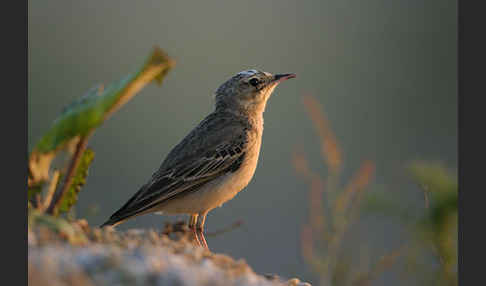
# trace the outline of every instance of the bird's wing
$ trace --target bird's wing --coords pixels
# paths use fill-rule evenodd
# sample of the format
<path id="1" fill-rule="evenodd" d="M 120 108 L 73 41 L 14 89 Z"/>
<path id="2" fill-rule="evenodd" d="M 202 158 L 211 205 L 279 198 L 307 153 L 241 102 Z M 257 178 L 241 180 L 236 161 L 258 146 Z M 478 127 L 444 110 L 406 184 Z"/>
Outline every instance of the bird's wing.
<path id="1" fill-rule="evenodd" d="M 235 172 L 240 166 L 244 159 L 248 143 L 247 133 L 248 127 L 243 123 L 231 117 L 218 116 L 211 118 L 210 116 L 202 122 L 171 151 L 158 171 L 153 174 L 151 179 L 118 211 L 113 215 L 112 219 L 129 217 L 149 209 L 176 196 L 183 195 L 196 190 L 209 181 L 229 172 Z"/>

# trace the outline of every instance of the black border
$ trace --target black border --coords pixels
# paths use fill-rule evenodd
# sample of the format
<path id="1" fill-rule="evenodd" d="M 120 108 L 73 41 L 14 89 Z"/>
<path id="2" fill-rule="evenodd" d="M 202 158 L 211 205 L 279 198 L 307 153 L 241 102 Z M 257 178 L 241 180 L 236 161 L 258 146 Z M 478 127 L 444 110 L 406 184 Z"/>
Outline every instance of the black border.
<path id="1" fill-rule="evenodd" d="M 28 61 L 28 27 L 27 23 L 28 13 L 28 1 L 13 1 L 9 2 L 3 2 L 1 19 L 2 37 L 1 45 L 3 58 L 2 63 L 6 63 L 2 68 L 2 108 L 1 119 L 3 124 L 2 133 L 2 159 L 8 159 L 2 161 L 2 177 L 3 181 L 1 193 L 2 209 L 2 243 L 3 249 L 2 256 L 4 264 L 2 281 L 6 284 L 21 285 L 27 285 L 28 270 L 27 263 L 28 252 L 27 245 L 27 192 L 27 163 L 28 159 L 27 134 L 27 101 L 28 83 L 27 79 Z"/>
<path id="2" fill-rule="evenodd" d="M 484 284 L 484 243 L 486 239 L 484 232 L 485 200 L 479 197 L 484 197 L 485 190 L 485 149 L 486 143 L 485 136 L 485 105 L 481 103 L 486 95 L 485 82 L 485 71 L 486 66 L 485 55 L 486 49 L 484 32 L 485 22 L 484 8 L 480 7 L 481 1 L 458 1 L 458 8 L 458 95 L 458 103 L 459 151 L 458 155 L 459 185 L 458 260 L 459 285 L 477 285 Z M 469 235 L 464 234 L 469 227 Z"/>

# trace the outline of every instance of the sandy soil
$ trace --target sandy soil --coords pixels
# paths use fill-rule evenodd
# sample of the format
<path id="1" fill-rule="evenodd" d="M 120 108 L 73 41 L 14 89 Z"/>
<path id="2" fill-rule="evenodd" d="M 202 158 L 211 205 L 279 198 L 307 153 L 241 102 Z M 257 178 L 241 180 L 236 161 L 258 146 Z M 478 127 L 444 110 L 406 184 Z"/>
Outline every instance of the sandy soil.
<path id="1" fill-rule="evenodd" d="M 28 243 L 28 271 L 29 285 L 178 285 L 183 286 L 188 285 L 253 285 L 280 285 L 307 286 L 311 285 L 295 278 L 287 280 L 275 275 L 260 275 L 254 272 L 244 260 L 236 260 L 226 255 L 213 253 L 194 244 L 186 226 L 181 224 L 175 226 L 167 225 L 165 230 L 161 231 L 135 229 L 123 232 L 108 228 L 90 228 L 85 220 L 69 222 L 40 215 L 29 216 Z"/>

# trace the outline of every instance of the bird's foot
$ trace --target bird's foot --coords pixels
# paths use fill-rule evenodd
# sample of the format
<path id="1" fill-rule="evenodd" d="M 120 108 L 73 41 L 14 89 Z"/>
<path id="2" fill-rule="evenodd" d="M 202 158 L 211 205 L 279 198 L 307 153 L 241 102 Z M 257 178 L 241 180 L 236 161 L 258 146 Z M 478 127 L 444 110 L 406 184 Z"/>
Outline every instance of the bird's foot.
<path id="1" fill-rule="evenodd" d="M 209 248 L 204 235 L 203 230 L 202 228 L 197 228 L 196 232 L 199 234 L 201 241 L 201 246 L 208 250 L 209 250 Z"/>
<path id="2" fill-rule="evenodd" d="M 192 237 L 193 241 L 197 246 L 201 246 L 201 243 L 198 237 L 198 233 L 196 227 L 194 226 L 190 226 L 192 233 Z"/>

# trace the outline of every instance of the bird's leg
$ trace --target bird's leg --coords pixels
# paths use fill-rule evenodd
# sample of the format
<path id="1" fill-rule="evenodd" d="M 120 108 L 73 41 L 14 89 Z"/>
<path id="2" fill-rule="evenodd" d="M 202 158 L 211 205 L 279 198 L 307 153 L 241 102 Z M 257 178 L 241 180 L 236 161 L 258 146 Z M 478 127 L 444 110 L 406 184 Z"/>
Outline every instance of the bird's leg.
<path id="1" fill-rule="evenodd" d="M 193 214 L 190 216 L 189 223 L 189 227 L 192 231 L 194 237 L 197 245 L 201 246 L 201 243 L 198 238 L 197 233 L 196 227 L 198 218 L 198 214 Z"/>
<path id="2" fill-rule="evenodd" d="M 207 243 L 205 239 L 203 231 L 204 231 L 204 225 L 207 213 L 208 212 L 205 212 L 200 214 L 200 218 L 197 223 L 197 232 L 199 235 L 201 239 L 202 245 L 205 248 L 209 250 Z"/>

